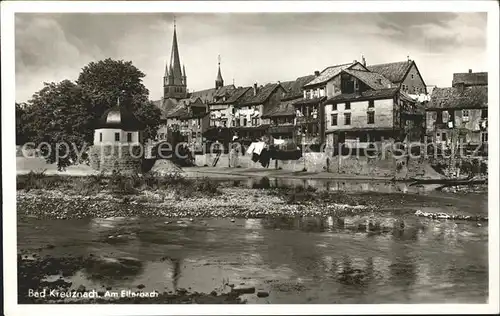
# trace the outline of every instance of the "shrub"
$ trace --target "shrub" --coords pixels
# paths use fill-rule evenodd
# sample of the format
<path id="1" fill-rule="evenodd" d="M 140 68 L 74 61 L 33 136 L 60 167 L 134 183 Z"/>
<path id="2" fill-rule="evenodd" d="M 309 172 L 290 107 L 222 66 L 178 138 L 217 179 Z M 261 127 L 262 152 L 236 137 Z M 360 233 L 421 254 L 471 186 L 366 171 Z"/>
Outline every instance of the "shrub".
<path id="1" fill-rule="evenodd" d="M 111 192 L 121 194 L 131 194 L 136 193 L 135 184 L 137 184 L 134 178 L 130 176 L 126 176 L 122 174 L 118 171 L 113 171 L 109 179 L 108 188 Z"/>

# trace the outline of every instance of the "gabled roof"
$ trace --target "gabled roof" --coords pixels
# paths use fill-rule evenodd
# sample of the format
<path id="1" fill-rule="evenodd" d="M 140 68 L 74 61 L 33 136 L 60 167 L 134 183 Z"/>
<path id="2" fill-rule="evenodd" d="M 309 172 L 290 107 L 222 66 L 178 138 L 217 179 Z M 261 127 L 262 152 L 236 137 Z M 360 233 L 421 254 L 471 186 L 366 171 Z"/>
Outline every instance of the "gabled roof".
<path id="1" fill-rule="evenodd" d="M 216 89 L 214 88 L 210 88 L 212 89 L 208 89 L 197 91 L 191 92 L 190 95 L 192 97 L 198 97 L 204 102 L 212 102 L 215 94 L 216 93 Z"/>
<path id="2" fill-rule="evenodd" d="M 348 68 L 358 63 L 351 62 L 353 63 L 349 63 L 338 65 L 328 67 L 321 72 L 319 76 L 318 76 L 314 79 L 306 84 L 305 87 L 311 86 L 319 84 L 326 82 L 330 80 L 339 74 L 343 70 Z"/>
<path id="3" fill-rule="evenodd" d="M 215 97 L 224 96 L 224 94 L 231 90 L 235 89 L 235 85 L 227 85 L 222 87 L 218 90 L 215 88 L 208 89 L 197 91 L 191 92 L 191 97 L 199 97 L 202 101 L 203 102 L 209 102 L 207 103 L 213 102 L 214 98 Z"/>
<path id="4" fill-rule="evenodd" d="M 315 75 L 307 75 L 309 76 L 304 76 L 300 77 L 293 81 L 282 82 L 281 85 L 285 90 L 286 92 L 285 96 L 281 99 L 286 100 L 296 99 L 303 96 L 302 88 L 307 84 L 312 81 L 315 77 Z"/>
<path id="5" fill-rule="evenodd" d="M 409 61 L 395 62 L 389 63 L 379 64 L 367 66 L 368 70 L 380 74 L 389 80 L 393 83 L 401 83 L 404 79 L 411 67 L 414 63 L 414 61 Z"/>
<path id="6" fill-rule="evenodd" d="M 426 109 L 445 109 L 456 108 L 460 109 L 479 108 L 488 108 L 488 86 L 472 86 L 470 87 L 466 87 L 462 90 L 454 87 L 438 88 L 434 88 L 430 101 L 426 105 Z"/>
<path id="7" fill-rule="evenodd" d="M 371 88 L 376 90 L 389 88 L 393 85 L 389 80 L 380 74 L 374 72 L 348 69 L 343 70 L 343 72 L 347 73 L 357 78 L 363 82 Z"/>
<path id="8" fill-rule="evenodd" d="M 233 85 L 227 85 L 222 87 L 218 90 L 217 90 L 214 96 L 217 97 L 229 96 L 231 94 L 231 90 L 234 90 L 235 88 L 235 86 Z"/>
<path id="9" fill-rule="evenodd" d="M 279 103 L 279 104 L 272 108 L 262 115 L 262 118 L 278 117 L 289 116 L 294 116 L 295 114 L 295 109 L 294 104 L 295 100 L 290 100 L 286 101 L 283 101 Z"/>
<path id="10" fill-rule="evenodd" d="M 252 105 L 261 104 L 265 102 L 272 94 L 276 89 L 281 87 L 281 85 L 276 83 L 275 84 L 271 83 L 268 84 L 262 87 L 258 88 L 257 94 L 244 97 L 240 100 L 239 105 Z"/>
<path id="11" fill-rule="evenodd" d="M 488 73 L 486 72 L 479 72 L 475 73 L 469 72 L 471 73 L 454 73 L 453 76 L 452 86 L 456 86 L 458 84 L 462 83 L 466 86 L 471 86 L 488 85 Z"/>
<path id="12" fill-rule="evenodd" d="M 340 94 L 333 97 L 327 100 L 325 104 L 332 104 L 336 103 L 350 101 L 348 102 L 355 101 L 362 101 L 379 99 L 392 98 L 399 90 L 398 86 L 394 88 L 389 88 L 377 90 L 368 90 L 361 93 Z"/>

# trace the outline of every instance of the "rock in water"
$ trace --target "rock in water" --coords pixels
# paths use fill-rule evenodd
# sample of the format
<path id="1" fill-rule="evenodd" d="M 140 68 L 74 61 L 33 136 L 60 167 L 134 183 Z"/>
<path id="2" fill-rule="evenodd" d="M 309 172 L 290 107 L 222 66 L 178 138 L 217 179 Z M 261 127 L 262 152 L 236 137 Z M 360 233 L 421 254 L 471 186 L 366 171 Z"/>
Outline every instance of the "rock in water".
<path id="1" fill-rule="evenodd" d="M 264 297 L 268 297 L 269 295 L 269 293 L 265 291 L 260 291 L 257 293 L 257 297 L 263 298 Z"/>

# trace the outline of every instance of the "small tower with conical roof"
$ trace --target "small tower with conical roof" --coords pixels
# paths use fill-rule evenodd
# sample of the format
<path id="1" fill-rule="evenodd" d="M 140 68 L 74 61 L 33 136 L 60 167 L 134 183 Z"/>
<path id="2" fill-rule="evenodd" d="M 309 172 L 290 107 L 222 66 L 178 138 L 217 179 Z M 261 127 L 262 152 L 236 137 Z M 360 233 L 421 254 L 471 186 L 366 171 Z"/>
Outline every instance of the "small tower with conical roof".
<path id="1" fill-rule="evenodd" d="M 177 38 L 176 29 L 175 18 L 174 20 L 174 28 L 172 46 L 171 52 L 170 65 L 167 64 L 166 67 L 163 85 L 164 89 L 164 99 L 170 98 L 177 99 L 182 99 L 187 97 L 187 79 L 185 71 L 185 67 L 181 67 L 180 57 Z"/>
<path id="2" fill-rule="evenodd" d="M 221 59 L 219 54 L 218 59 L 218 73 L 215 82 L 215 86 L 216 90 L 217 90 L 224 86 L 224 82 L 221 74 L 220 63 Z"/>
<path id="3" fill-rule="evenodd" d="M 141 162 L 143 156 L 143 152 L 141 143 L 143 140 L 143 133 L 145 125 L 135 117 L 133 113 L 127 109 L 125 105 L 120 104 L 120 98 L 118 97 L 116 105 L 107 110 L 96 123 L 94 135 L 94 143 L 89 153 L 90 166 L 94 169 L 100 171 L 108 172 L 117 171 L 127 173 L 131 173 L 140 172 Z"/>

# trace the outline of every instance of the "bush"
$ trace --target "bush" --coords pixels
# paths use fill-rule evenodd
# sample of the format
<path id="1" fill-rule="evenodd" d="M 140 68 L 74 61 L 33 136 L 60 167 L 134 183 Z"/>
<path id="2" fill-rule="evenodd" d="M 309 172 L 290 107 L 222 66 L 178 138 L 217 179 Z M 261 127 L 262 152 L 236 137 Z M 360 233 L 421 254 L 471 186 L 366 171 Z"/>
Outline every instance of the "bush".
<path id="1" fill-rule="evenodd" d="M 137 185 L 136 179 L 130 176 L 126 176 L 122 174 L 118 171 L 113 171 L 109 179 L 108 188 L 111 192 L 121 194 L 131 194 L 136 193 L 135 185 Z"/>
<path id="2" fill-rule="evenodd" d="M 197 179 L 195 185 L 197 193 L 198 192 L 207 194 L 211 195 L 215 195 L 220 193 L 219 188 L 219 182 L 210 179 L 205 177 L 201 179 Z"/>

